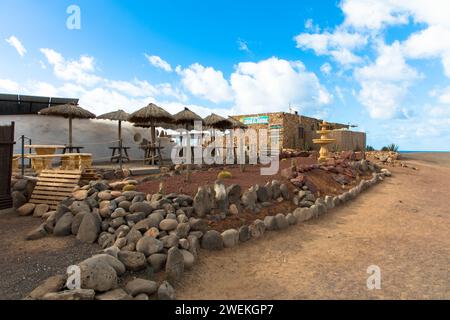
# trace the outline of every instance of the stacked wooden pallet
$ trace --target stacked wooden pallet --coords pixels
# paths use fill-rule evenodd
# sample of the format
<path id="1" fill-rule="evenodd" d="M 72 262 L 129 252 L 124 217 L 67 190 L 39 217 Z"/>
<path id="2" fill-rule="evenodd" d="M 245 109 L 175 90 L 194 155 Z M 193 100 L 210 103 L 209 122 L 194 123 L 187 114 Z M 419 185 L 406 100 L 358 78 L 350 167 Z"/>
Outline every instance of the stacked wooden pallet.
<path id="1" fill-rule="evenodd" d="M 59 203 L 64 199 L 71 196 L 74 188 L 77 186 L 81 178 L 81 170 L 54 170 L 48 169 L 41 172 L 38 177 L 38 181 L 34 190 L 33 191 L 30 202 L 36 204 L 48 204 L 51 210 L 55 210 Z"/>
<path id="2" fill-rule="evenodd" d="M 81 178 L 83 180 L 96 180 L 97 178 L 97 173 L 95 168 L 85 168 L 82 173 Z"/>

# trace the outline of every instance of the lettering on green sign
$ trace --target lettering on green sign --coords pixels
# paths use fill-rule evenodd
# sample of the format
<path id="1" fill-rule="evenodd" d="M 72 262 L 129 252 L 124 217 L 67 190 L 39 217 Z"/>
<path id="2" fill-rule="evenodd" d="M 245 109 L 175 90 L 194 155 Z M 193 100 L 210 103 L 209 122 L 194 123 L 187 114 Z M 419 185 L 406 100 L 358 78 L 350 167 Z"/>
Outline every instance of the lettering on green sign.
<path id="1" fill-rule="evenodd" d="M 269 122 L 269 116 L 257 116 L 253 117 L 245 117 L 241 118 L 241 122 L 245 124 L 245 125 L 260 124 L 268 124 Z"/>

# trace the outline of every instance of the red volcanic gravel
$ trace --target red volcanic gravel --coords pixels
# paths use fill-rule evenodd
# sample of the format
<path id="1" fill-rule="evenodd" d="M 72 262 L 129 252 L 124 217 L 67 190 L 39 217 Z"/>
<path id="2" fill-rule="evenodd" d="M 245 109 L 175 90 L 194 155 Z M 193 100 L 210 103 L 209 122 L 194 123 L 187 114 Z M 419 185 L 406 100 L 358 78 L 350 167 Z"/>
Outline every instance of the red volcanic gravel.
<path id="1" fill-rule="evenodd" d="M 268 176 L 260 174 L 261 165 L 245 165 L 245 171 L 241 172 L 238 166 L 219 166 L 203 170 L 193 170 L 191 174 L 191 180 L 189 183 L 185 181 L 185 174 L 170 176 L 172 177 L 162 177 L 159 179 L 138 184 L 137 191 L 153 194 L 158 192 L 160 181 L 164 182 L 165 193 L 181 193 L 193 196 L 195 195 L 199 186 L 208 185 L 212 185 L 217 179 L 218 173 L 224 169 L 232 173 L 232 178 L 224 180 L 225 185 L 239 184 L 244 190 L 256 184 L 263 185 L 268 181 L 277 180 L 281 182 L 290 184 L 288 180 L 281 176 L 281 170 L 290 167 L 292 159 L 280 160 L 280 167 L 277 174 Z M 300 158 L 297 159 L 297 165 L 307 165 L 315 163 L 315 160 L 310 158 Z"/>

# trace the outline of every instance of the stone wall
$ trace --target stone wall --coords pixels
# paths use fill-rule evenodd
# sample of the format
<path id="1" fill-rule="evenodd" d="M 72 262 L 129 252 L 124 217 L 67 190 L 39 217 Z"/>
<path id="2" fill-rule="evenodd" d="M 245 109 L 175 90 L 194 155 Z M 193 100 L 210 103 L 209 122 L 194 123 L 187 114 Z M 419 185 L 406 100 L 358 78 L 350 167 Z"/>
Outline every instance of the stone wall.
<path id="1" fill-rule="evenodd" d="M 337 140 L 336 144 L 330 144 L 329 150 L 336 151 L 361 151 L 365 150 L 366 144 L 366 135 L 364 132 L 360 132 L 345 130 L 335 130 L 329 134 L 329 137 Z"/>
<path id="2" fill-rule="evenodd" d="M 233 116 L 234 119 L 241 121 L 246 117 L 269 116 L 269 124 L 252 124 L 247 126 L 256 130 L 263 129 L 269 130 L 276 127 L 280 129 L 280 140 L 279 138 L 280 149 L 319 150 L 320 146 L 314 144 L 312 139 L 320 138 L 320 135 L 315 132 L 320 129 L 320 125 L 323 120 L 290 113 L 280 112 L 275 113 L 251 114 Z M 364 133 L 359 133 L 356 135 L 337 134 L 339 141 L 339 148 L 343 150 L 355 150 L 356 144 L 365 146 L 365 135 Z M 336 123 L 330 123 L 332 129 L 338 129 L 347 128 L 348 125 Z M 303 127 L 303 132 L 298 129 Z M 364 135 L 363 137 L 360 134 Z"/>

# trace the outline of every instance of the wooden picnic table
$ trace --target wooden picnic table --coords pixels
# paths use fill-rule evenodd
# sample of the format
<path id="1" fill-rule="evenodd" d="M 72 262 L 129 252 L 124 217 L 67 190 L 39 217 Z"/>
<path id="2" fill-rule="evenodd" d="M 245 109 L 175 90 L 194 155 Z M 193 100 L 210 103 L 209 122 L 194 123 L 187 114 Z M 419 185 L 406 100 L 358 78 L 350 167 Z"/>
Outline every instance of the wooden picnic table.
<path id="1" fill-rule="evenodd" d="M 85 148 L 83 146 L 79 146 L 67 145 L 65 147 L 64 145 L 63 152 L 64 154 L 69 153 L 81 153 L 81 150 Z"/>
<path id="2" fill-rule="evenodd" d="M 142 145 L 141 148 L 145 151 L 144 162 L 153 165 L 155 164 L 155 160 L 157 160 L 159 164 L 161 164 L 162 158 L 161 154 L 161 150 L 165 148 L 158 145 L 146 144 L 148 145 Z"/>
<path id="3" fill-rule="evenodd" d="M 118 164 L 120 161 L 121 156 L 123 160 L 129 162 L 130 160 L 128 153 L 128 151 L 130 148 L 131 147 L 127 147 L 121 146 L 123 147 L 117 146 L 109 147 L 112 151 L 111 162 L 116 161 Z M 116 152 L 117 150 L 117 154 L 116 156 Z"/>

